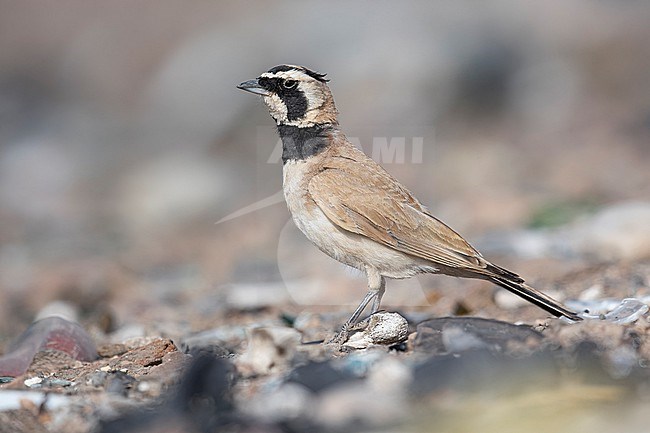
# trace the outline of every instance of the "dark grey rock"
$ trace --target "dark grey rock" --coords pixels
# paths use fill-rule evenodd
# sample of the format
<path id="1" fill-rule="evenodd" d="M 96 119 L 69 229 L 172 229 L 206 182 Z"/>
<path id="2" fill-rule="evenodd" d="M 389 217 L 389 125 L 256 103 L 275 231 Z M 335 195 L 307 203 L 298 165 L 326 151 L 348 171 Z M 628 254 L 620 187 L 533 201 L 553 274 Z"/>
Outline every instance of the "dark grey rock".
<path id="1" fill-rule="evenodd" d="M 461 353 L 466 351 L 484 349 L 496 353 L 521 350 L 528 351 L 536 349 L 540 344 L 543 338 L 542 334 L 525 325 L 517 325 L 489 319 L 465 317 L 448 317 L 428 320 L 419 324 L 416 331 L 417 333 L 413 343 L 414 352 L 422 352 L 436 355 L 454 353 Z"/>
<path id="2" fill-rule="evenodd" d="M 346 370 L 340 370 L 336 368 L 329 362 L 313 362 L 303 366 L 295 368 L 291 374 L 289 380 L 304 386 L 315 393 L 319 393 L 336 385 L 349 382 L 354 380 L 358 380 L 357 376 Z"/>
<path id="3" fill-rule="evenodd" d="M 128 394 L 128 390 L 131 389 L 136 380 L 135 378 L 125 373 L 120 371 L 115 372 L 111 373 L 107 380 L 106 385 L 106 392 L 117 394 L 125 396 Z"/>
<path id="4" fill-rule="evenodd" d="M 104 386 L 108 378 L 109 374 L 108 372 L 102 371 L 97 371 L 88 377 L 88 378 L 87 382 L 91 385 L 95 387 L 100 387 Z"/>

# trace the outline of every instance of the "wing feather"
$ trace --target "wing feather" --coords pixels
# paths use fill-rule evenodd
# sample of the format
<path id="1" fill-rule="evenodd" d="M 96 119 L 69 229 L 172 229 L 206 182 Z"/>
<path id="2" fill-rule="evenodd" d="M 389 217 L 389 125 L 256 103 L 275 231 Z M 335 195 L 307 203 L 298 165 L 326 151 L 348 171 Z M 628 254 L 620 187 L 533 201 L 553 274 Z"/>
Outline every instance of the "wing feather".
<path id="1" fill-rule="evenodd" d="M 309 183 L 309 192 L 312 198 L 329 219 L 340 228 L 369 238 L 391 248 L 447 267 L 467 269 L 468 268 L 485 269 L 486 263 L 478 252 L 458 234 L 439 220 L 427 213 L 425 208 L 404 188 L 391 176 L 372 161 L 332 158 L 319 174 L 314 176 Z"/>

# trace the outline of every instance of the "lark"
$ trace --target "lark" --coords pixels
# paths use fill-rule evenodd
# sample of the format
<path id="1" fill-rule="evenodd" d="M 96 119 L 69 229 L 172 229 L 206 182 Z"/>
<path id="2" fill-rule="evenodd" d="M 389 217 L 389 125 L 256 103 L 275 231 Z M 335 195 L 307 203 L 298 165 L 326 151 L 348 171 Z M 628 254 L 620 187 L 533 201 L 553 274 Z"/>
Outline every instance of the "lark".
<path id="1" fill-rule="evenodd" d="M 348 329 L 356 323 L 370 303 L 372 314 L 379 310 L 387 279 L 402 279 L 425 273 L 486 280 L 506 289 L 556 316 L 563 316 L 574 321 L 582 320 L 577 314 L 550 297 L 526 284 L 520 276 L 488 261 L 459 234 L 434 216 L 397 180 L 349 141 L 339 127 L 337 110 L 325 76 L 302 66 L 282 65 L 272 68 L 255 79 L 241 83 L 238 88 L 261 96 L 276 124 L 283 146 L 283 189 L 286 202 L 295 224 L 314 245 L 330 257 L 367 274 L 368 292 L 336 338 L 345 338 Z"/>

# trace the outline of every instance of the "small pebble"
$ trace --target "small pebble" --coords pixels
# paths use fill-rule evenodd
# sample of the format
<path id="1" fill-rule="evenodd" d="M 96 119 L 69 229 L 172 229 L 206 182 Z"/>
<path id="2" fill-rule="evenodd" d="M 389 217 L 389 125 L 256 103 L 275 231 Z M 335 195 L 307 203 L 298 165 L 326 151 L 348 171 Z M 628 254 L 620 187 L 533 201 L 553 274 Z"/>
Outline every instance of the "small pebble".
<path id="1" fill-rule="evenodd" d="M 151 398 L 155 398 L 159 397 L 162 393 L 164 389 L 162 383 L 158 381 L 154 380 L 148 380 L 146 381 L 142 381 L 137 383 L 136 390 L 144 396 Z"/>
<path id="2" fill-rule="evenodd" d="M 352 334 L 344 346 L 359 349 L 365 349 L 372 345 L 393 345 L 405 340 L 408 336 L 409 331 L 408 322 L 404 317 L 397 313 L 391 312 L 377 312 L 355 327 L 363 329 L 359 332 Z"/>
<path id="3" fill-rule="evenodd" d="M 68 387 L 73 386 L 76 384 L 73 382 L 65 379 L 55 378 L 48 378 L 44 380 L 43 384 L 44 386 L 53 387 Z"/>
<path id="4" fill-rule="evenodd" d="M 106 385 L 106 392 L 111 393 L 127 396 L 129 390 L 137 380 L 133 377 L 120 371 L 112 373 L 108 378 Z"/>
<path id="5" fill-rule="evenodd" d="M 237 365 L 244 375 L 259 374 L 267 374 L 281 369 L 288 365 L 291 360 L 294 356 L 297 348 L 301 341 L 301 336 L 299 332 L 292 328 L 284 327 L 266 327 L 262 328 L 255 328 L 250 331 L 247 350 L 241 356 L 238 361 Z"/>
<path id="6" fill-rule="evenodd" d="M 104 371 L 98 371 L 94 373 L 88 378 L 87 383 L 95 387 L 100 387 L 104 385 L 105 384 L 108 377 L 108 373 Z"/>
<path id="7" fill-rule="evenodd" d="M 39 377 L 34 377 L 32 378 L 26 379 L 24 382 L 25 386 L 32 388 L 38 388 L 42 386 L 43 378 Z"/>

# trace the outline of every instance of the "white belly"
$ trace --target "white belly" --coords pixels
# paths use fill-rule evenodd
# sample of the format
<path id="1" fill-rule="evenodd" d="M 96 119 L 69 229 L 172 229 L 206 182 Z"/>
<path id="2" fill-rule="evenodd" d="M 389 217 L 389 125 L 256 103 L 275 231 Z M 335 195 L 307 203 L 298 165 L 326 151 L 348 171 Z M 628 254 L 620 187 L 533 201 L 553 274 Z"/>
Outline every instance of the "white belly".
<path id="1" fill-rule="evenodd" d="M 381 275 L 391 278 L 406 278 L 422 272 L 436 272 L 428 263 L 380 244 L 363 236 L 348 232 L 339 228 L 332 223 L 308 195 L 308 176 L 309 160 L 306 161 L 288 161 L 283 167 L 283 188 L 286 202 L 295 224 L 314 245 L 334 259 L 353 267 L 365 271 L 369 268 L 376 269 Z"/>

